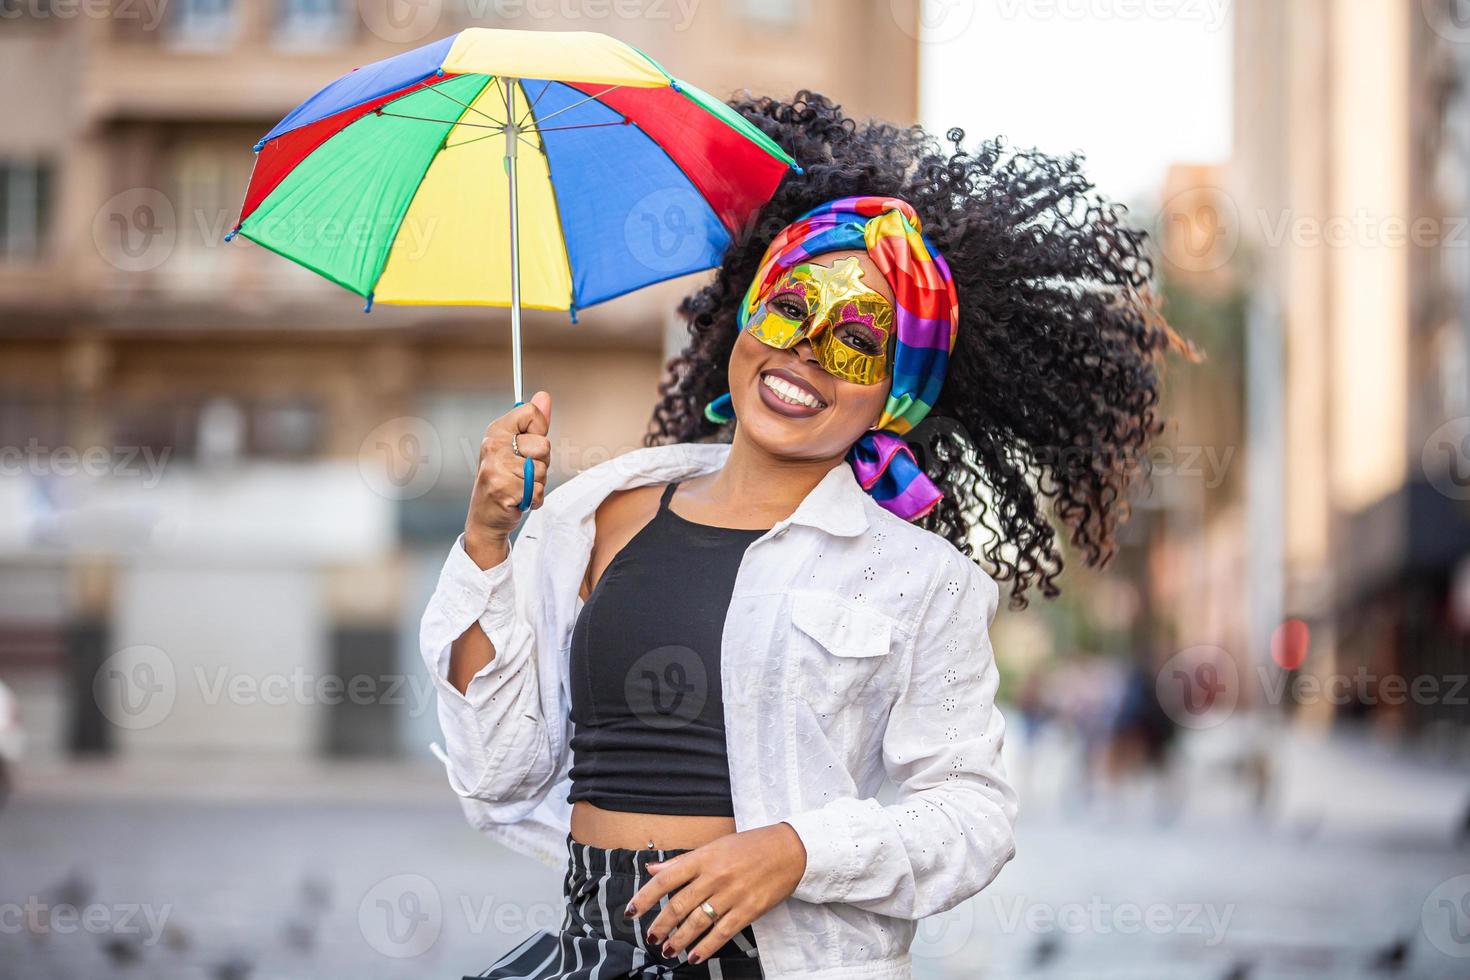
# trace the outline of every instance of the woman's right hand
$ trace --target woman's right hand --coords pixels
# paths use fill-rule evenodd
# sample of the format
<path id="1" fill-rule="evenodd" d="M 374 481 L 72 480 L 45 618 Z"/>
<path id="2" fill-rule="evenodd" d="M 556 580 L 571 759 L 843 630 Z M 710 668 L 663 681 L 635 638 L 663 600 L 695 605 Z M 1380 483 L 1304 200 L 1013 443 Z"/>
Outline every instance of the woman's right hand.
<path id="1" fill-rule="evenodd" d="M 544 390 L 536 392 L 528 403 L 516 407 L 490 423 L 481 442 L 479 458 L 465 529 L 465 551 L 482 568 L 489 568 L 503 560 L 508 552 L 509 537 L 524 515 L 519 506 L 524 494 L 524 457 L 533 460 L 534 486 L 530 509 L 541 506 L 550 458 L 549 422 L 551 413 L 551 395 Z M 510 448 L 513 435 L 522 456 L 517 456 Z"/>

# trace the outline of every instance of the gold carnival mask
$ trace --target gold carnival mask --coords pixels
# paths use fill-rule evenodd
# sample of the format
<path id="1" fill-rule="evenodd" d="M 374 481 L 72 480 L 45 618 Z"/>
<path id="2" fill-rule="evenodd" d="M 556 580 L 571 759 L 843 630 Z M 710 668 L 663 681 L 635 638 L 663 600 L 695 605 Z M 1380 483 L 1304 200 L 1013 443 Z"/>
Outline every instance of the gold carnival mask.
<path id="1" fill-rule="evenodd" d="M 874 385 L 887 379 L 889 373 L 890 347 L 894 310 L 888 298 L 862 284 L 863 268 L 855 257 L 846 257 L 829 267 L 808 263 L 795 265 L 763 292 L 745 327 L 761 342 L 780 349 L 790 348 L 804 338 L 809 340 L 823 369 L 836 377 L 861 385 Z"/>

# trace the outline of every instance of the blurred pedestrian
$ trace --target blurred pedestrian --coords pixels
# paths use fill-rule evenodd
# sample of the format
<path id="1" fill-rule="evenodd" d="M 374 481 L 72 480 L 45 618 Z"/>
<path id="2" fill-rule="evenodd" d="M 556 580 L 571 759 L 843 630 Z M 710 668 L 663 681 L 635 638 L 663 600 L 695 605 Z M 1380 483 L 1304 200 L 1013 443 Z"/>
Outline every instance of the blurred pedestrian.
<path id="1" fill-rule="evenodd" d="M 4 807 L 12 789 L 13 781 L 13 769 L 19 762 L 24 749 L 25 737 L 21 725 L 19 703 L 7 685 L 0 681 L 0 810 Z"/>

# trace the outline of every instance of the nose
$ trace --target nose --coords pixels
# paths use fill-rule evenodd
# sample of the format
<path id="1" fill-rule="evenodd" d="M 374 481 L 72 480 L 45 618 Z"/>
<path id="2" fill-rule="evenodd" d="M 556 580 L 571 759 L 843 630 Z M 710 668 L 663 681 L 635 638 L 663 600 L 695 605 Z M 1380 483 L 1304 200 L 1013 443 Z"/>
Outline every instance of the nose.
<path id="1" fill-rule="evenodd" d="M 816 363 L 817 359 L 814 349 L 808 337 L 802 337 L 792 348 L 802 360 Z"/>

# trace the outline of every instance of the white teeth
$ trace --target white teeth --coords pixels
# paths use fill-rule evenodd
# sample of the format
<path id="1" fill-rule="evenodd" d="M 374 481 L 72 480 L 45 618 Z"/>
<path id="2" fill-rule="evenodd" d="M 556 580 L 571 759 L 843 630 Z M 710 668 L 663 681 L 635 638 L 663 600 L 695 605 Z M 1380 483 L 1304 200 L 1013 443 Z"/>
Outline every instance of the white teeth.
<path id="1" fill-rule="evenodd" d="M 818 409 L 825 407 L 823 403 L 804 390 L 784 380 L 772 375 L 765 374 L 760 377 L 761 382 L 782 400 L 790 403 Z"/>

